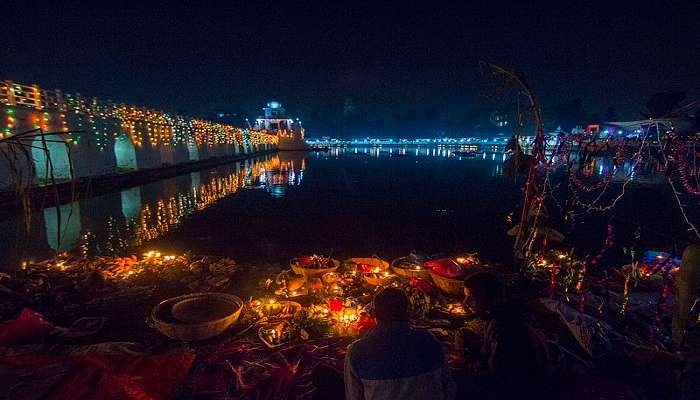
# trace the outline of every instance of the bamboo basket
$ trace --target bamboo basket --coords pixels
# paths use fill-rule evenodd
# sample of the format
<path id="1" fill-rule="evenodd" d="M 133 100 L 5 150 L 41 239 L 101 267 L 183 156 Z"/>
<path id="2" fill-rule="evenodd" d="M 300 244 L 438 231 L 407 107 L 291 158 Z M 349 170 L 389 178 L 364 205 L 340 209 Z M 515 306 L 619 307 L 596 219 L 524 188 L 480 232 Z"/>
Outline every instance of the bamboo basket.
<path id="1" fill-rule="evenodd" d="M 458 296 L 463 295 L 464 291 L 464 285 L 462 279 L 456 279 L 444 277 L 430 270 L 430 276 L 436 286 L 446 294 L 452 296 Z"/>
<path id="2" fill-rule="evenodd" d="M 393 261 L 391 265 L 393 272 L 402 277 L 407 278 L 419 278 L 426 279 L 430 278 L 430 272 L 428 269 L 421 267 L 421 269 L 412 269 L 399 267 L 399 263 L 408 257 L 402 257 Z"/>
<path id="3" fill-rule="evenodd" d="M 391 279 L 391 276 L 382 276 L 384 275 L 374 276 L 377 274 L 373 273 L 366 273 L 368 274 L 363 274 L 363 279 L 364 277 L 365 282 L 372 286 L 379 286 L 389 279 Z"/>
<path id="4" fill-rule="evenodd" d="M 306 278 L 312 278 L 319 277 L 327 273 L 331 272 L 335 272 L 340 266 L 340 261 L 331 258 L 330 260 L 333 264 L 333 267 L 317 269 L 315 268 L 306 268 L 297 264 L 295 259 L 290 260 L 290 265 L 294 273 L 298 275 L 302 275 Z"/>
<path id="5" fill-rule="evenodd" d="M 209 339 L 222 333 L 237 321 L 243 308 L 243 301 L 236 296 L 224 293 L 193 293 L 168 299 L 160 303 L 152 309 L 150 325 L 164 335 L 176 340 L 187 341 L 195 341 Z M 206 310 L 208 309 L 215 310 L 209 315 L 197 315 L 196 311 Z M 178 319 L 173 314 L 174 310 L 182 319 Z M 229 311 L 225 311 L 228 307 Z"/>
<path id="6" fill-rule="evenodd" d="M 361 264 L 365 264 L 370 266 L 374 268 L 378 268 L 381 272 L 388 270 L 390 267 L 390 263 L 378 257 L 366 257 L 364 258 L 351 258 L 345 261 L 354 265 Z"/>

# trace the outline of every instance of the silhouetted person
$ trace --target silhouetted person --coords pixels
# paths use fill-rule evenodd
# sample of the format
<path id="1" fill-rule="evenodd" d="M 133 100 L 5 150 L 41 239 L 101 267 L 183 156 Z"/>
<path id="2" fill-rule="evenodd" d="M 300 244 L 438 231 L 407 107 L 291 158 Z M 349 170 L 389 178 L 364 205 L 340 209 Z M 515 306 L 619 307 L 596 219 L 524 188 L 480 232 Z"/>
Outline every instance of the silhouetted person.
<path id="1" fill-rule="evenodd" d="M 346 394 L 346 400 L 385 400 L 453 399 L 455 391 L 455 387 L 446 364 L 446 357 L 440 343 L 429 331 L 411 328 L 408 321 L 408 299 L 402 290 L 387 287 L 374 296 L 374 314 L 379 324 L 365 337 L 351 344 L 346 357 L 344 370 Z"/>
<path id="2" fill-rule="evenodd" d="M 465 278 L 465 305 L 486 323 L 483 340 L 475 340 L 475 334 L 465 330 L 463 334 L 463 347 L 467 370 L 466 382 L 461 382 L 461 391 L 474 394 L 481 392 L 486 398 L 519 398 L 526 394 L 530 398 L 542 398 L 546 393 L 544 389 L 549 368 L 547 347 L 541 335 L 530 326 L 519 306 L 505 302 L 504 286 L 499 278 L 488 272 L 479 272 Z"/>

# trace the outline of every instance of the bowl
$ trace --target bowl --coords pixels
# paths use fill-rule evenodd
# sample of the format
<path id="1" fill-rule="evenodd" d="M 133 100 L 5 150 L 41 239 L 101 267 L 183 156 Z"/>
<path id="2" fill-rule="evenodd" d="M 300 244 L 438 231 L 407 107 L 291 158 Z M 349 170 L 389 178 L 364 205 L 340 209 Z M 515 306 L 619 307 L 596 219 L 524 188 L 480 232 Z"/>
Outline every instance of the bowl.
<path id="1" fill-rule="evenodd" d="M 236 296 L 224 293 L 208 292 L 210 293 L 195 293 L 168 299 L 158 304 L 151 312 L 151 325 L 162 334 L 176 340 L 189 341 L 205 340 L 221 334 L 238 320 L 243 307 L 243 301 Z"/>

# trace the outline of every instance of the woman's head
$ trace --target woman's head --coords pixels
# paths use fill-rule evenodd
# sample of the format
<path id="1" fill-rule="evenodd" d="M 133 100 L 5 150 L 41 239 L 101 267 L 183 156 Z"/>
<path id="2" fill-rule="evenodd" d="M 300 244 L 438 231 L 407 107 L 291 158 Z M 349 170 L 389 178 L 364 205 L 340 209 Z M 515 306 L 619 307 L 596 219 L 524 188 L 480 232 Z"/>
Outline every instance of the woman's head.
<path id="1" fill-rule="evenodd" d="M 406 321 L 409 319 L 408 313 L 409 303 L 407 296 L 402 290 L 395 288 L 385 288 L 377 293 L 374 297 L 373 303 L 374 311 L 374 315 L 379 322 Z"/>
<path id="2" fill-rule="evenodd" d="M 504 286 L 501 280 L 494 274 L 486 271 L 482 271 L 473 274 L 467 277 L 464 282 L 465 304 L 470 309 L 476 314 L 480 316 L 487 316 L 497 307 L 501 304 L 504 296 Z"/>

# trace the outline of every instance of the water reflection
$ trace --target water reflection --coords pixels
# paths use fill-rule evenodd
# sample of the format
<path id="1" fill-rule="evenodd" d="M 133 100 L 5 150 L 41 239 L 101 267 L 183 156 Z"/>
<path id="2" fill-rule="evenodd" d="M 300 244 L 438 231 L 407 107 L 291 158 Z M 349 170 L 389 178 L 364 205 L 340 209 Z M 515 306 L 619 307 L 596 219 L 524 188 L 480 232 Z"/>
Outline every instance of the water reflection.
<path id="1" fill-rule="evenodd" d="M 141 200 L 141 196 L 140 187 L 135 187 L 124 190 L 120 192 L 122 214 L 127 221 L 132 220 L 139 216 L 140 211 L 142 207 Z"/>
<path id="2" fill-rule="evenodd" d="M 492 163 L 491 176 L 503 176 L 503 163 L 509 156 L 502 151 L 502 147 L 490 146 L 480 150 L 478 146 L 472 144 L 468 145 L 444 146 L 403 146 L 399 145 L 375 146 L 344 146 L 332 147 L 326 152 L 317 152 L 313 153 L 315 157 L 326 158 L 330 157 L 337 158 L 343 156 L 394 157 L 414 157 L 449 158 L 461 161 L 482 160 Z M 635 183 L 652 184 L 663 182 L 664 177 L 659 172 L 661 166 L 651 160 L 640 163 L 627 159 L 621 165 L 615 166 L 612 157 L 597 157 L 580 169 L 579 173 L 582 177 L 605 178 L 612 177 L 613 182 L 621 182 L 631 178 Z M 558 163 L 559 157 L 547 154 L 550 163 Z M 578 169 L 578 161 L 575 153 L 571 159 L 574 167 Z"/>
<path id="3" fill-rule="evenodd" d="M 626 159 L 620 164 L 616 164 L 612 158 L 608 157 L 596 157 L 592 159 L 584 164 L 578 164 L 575 156 L 573 159 L 574 173 L 580 178 L 591 178 L 595 180 L 606 179 L 616 183 L 621 183 L 629 180 L 636 184 L 644 184 L 655 185 L 665 182 L 664 166 L 655 160 L 648 160 L 636 161 L 632 159 Z"/>
<path id="4" fill-rule="evenodd" d="M 482 207 L 490 206 L 493 198 L 507 196 L 508 200 L 483 215 L 502 215 L 518 202 L 520 181 L 500 178 L 504 175 L 503 161 L 508 157 L 504 153 L 476 152 L 469 146 L 398 146 L 368 147 L 333 147 L 326 152 L 288 152 L 187 174 L 41 211 L 34 213 L 32 232 L 17 240 L 23 230 L 20 220 L 0 220 L 0 231 L 10 240 L 0 241 L 0 261 L 14 261 L 31 255 L 36 259 L 48 256 L 54 251 L 78 249 L 88 255 L 112 255 L 133 253 L 134 249 L 168 233 L 194 213 L 209 207 L 224 198 L 245 190 L 250 192 L 240 200 L 253 205 L 262 196 L 276 200 L 263 202 L 265 207 L 287 210 L 284 217 L 263 210 L 246 224 L 232 229 L 243 230 L 266 245 L 274 244 L 265 228 L 293 221 L 295 232 L 301 227 L 307 228 L 307 236 L 300 235 L 297 242 L 291 243 L 287 236 L 279 241 L 302 247 L 306 242 L 315 243 L 322 228 L 304 218 L 300 222 L 295 215 L 327 215 L 329 209 L 350 213 L 358 207 L 371 217 L 364 221 L 349 219 L 344 223 L 360 233 L 362 224 L 372 225 L 379 221 L 404 220 L 406 212 L 418 214 L 426 208 L 424 227 L 434 223 L 434 209 L 460 209 L 464 197 Z M 616 184 L 632 175 L 634 182 L 647 182 L 664 179 L 652 162 L 636 164 L 628 159 L 616 166 L 610 158 L 597 158 L 582 168 L 572 167 L 582 185 L 593 186 L 607 176 Z M 215 228 L 224 235 L 228 247 L 234 234 L 228 231 L 230 214 L 218 209 L 210 212 L 222 214 L 222 226 Z M 248 230 L 257 228 L 267 233 L 257 237 Z M 315 201 L 322 194 L 334 205 Z M 353 238 L 348 233 L 349 243 L 362 242 L 363 237 Z M 205 232 L 215 222 L 207 219 Z M 251 240 L 247 247 L 254 249 L 257 242 Z M 308 166 L 312 166 L 313 173 L 305 177 Z M 299 204 L 305 204 L 304 213 L 298 212 Z M 569 171 L 563 167 L 557 173 L 564 175 Z M 193 219 L 192 227 L 203 222 Z M 454 225 L 443 227 L 451 233 Z M 384 236 L 378 236 L 376 242 L 381 244 Z M 393 226 L 386 221 L 387 232 Z M 328 248 L 338 245 L 326 242 Z M 237 244 L 237 252 L 245 245 Z M 188 240 L 186 231 L 181 234 Z"/>
<path id="5" fill-rule="evenodd" d="M 246 160 L 229 167 L 194 173 L 161 182 L 161 193 L 165 194 L 151 202 L 143 202 L 140 187 L 131 188 L 120 192 L 123 219 L 108 216 L 104 229 L 88 228 L 83 235 L 80 247 L 86 255 L 105 254 L 122 254 L 164 235 L 180 223 L 183 219 L 196 211 L 204 209 L 244 188 L 264 187 L 274 197 L 281 197 L 286 191 L 286 185 L 300 185 L 305 166 L 303 158 L 289 157 L 283 154 L 256 160 Z M 188 178 L 189 182 L 183 184 L 182 180 Z M 53 227 L 47 226 L 47 232 Z"/>
<path id="6" fill-rule="evenodd" d="M 285 196 L 288 186 L 297 186 L 301 184 L 306 166 L 304 158 L 305 154 L 283 153 L 187 174 L 99 196 L 76 201 L 72 203 L 37 211 L 28 235 L 16 234 L 13 239 L 0 244 L 1 258 L 11 264 L 30 255 L 36 258 L 49 256 L 52 252 L 77 250 L 86 255 L 119 255 L 131 253 L 136 248 L 164 235 L 196 211 L 207 208 L 224 198 L 232 195 L 245 188 L 263 188 L 273 197 Z M 20 232 L 21 222 L 18 217 L 0 222 L 0 228 L 10 238 L 14 237 L 11 232 Z"/>
<path id="7" fill-rule="evenodd" d="M 55 251 L 62 251 L 70 249 L 74 247 L 80 235 L 81 229 L 81 224 L 80 211 L 79 207 L 72 207 L 68 204 L 57 207 L 44 209 L 44 222 L 47 227 L 53 228 L 46 231 L 46 237 L 49 247 Z"/>
<path id="8" fill-rule="evenodd" d="M 306 169 L 305 159 L 308 153 L 306 152 L 282 152 L 276 157 L 277 163 L 261 168 L 259 176 L 259 183 L 273 198 L 280 198 L 286 195 L 288 186 L 300 186 L 303 179 L 304 170 Z"/>
<path id="9" fill-rule="evenodd" d="M 418 157 L 422 156 L 435 157 L 454 157 L 460 159 L 465 159 L 480 156 L 485 159 L 489 155 L 495 160 L 505 160 L 505 154 L 496 147 L 482 151 L 475 145 L 441 146 L 367 146 L 363 147 L 359 146 L 342 146 L 330 148 L 327 153 L 317 152 L 314 154 L 321 155 L 326 154 L 333 157 L 344 156 L 342 155 L 361 156 L 379 157 L 386 156 L 414 156 Z"/>

